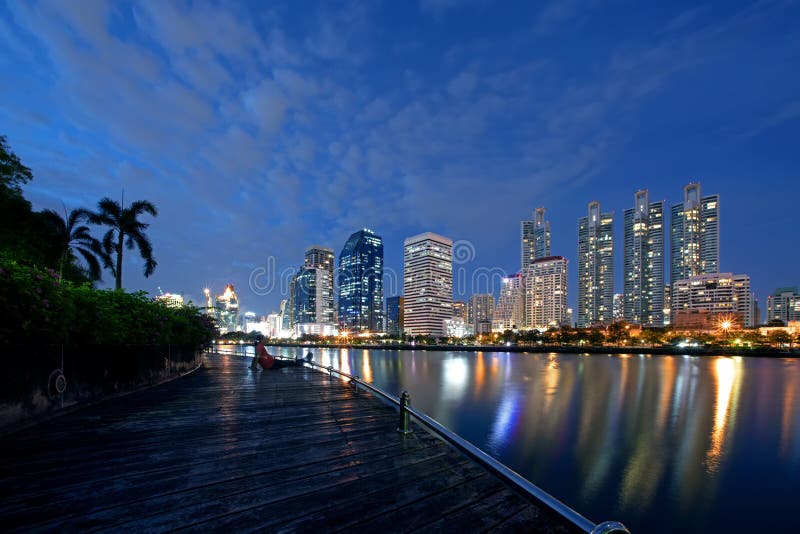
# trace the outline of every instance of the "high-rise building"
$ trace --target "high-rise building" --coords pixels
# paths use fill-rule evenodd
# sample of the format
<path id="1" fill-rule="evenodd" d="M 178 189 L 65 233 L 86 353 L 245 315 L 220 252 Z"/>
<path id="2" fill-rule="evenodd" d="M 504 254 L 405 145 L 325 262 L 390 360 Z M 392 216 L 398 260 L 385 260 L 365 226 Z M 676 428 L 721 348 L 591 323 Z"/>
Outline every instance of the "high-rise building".
<path id="1" fill-rule="evenodd" d="M 704 274 L 677 281 L 672 285 L 672 323 L 675 328 L 681 328 L 687 326 L 687 319 L 691 320 L 691 316 L 700 312 L 714 318 L 723 317 L 728 317 L 737 325 L 747 328 L 752 327 L 753 311 L 753 301 L 750 289 L 750 278 L 746 275 L 734 275 L 730 273 Z"/>
<path id="2" fill-rule="evenodd" d="M 623 320 L 624 316 L 624 295 L 620 293 L 615 293 L 613 299 L 613 311 L 612 315 L 614 322 Z"/>
<path id="3" fill-rule="evenodd" d="M 334 280 L 333 276 L 334 260 L 334 254 L 332 249 L 320 246 L 311 246 L 305 250 L 304 268 L 311 269 L 319 269 L 316 278 L 316 291 L 318 298 L 316 305 L 317 310 L 315 323 L 334 323 Z"/>
<path id="4" fill-rule="evenodd" d="M 720 204 L 719 195 L 702 196 L 700 183 L 691 183 L 684 187 L 684 201 L 671 207 L 671 224 L 670 245 L 671 259 L 670 284 L 674 295 L 676 281 L 703 274 L 714 274 L 719 272 L 720 265 Z"/>
<path id="5" fill-rule="evenodd" d="M 334 252 L 331 248 L 315 245 L 314 245 L 305 249 L 304 262 L 304 266 L 311 268 L 323 268 L 329 271 L 333 276 L 334 264 Z"/>
<path id="6" fill-rule="evenodd" d="M 293 287 L 294 318 L 293 325 L 312 323 L 322 323 L 327 321 L 322 320 L 323 316 L 322 312 L 323 300 L 323 284 L 319 283 L 321 278 L 324 278 L 327 274 L 324 269 L 302 267 L 299 272 L 295 275 Z"/>
<path id="7" fill-rule="evenodd" d="M 453 301 L 453 317 L 463 319 L 464 323 L 467 323 L 468 319 L 468 305 L 466 301 Z"/>
<path id="8" fill-rule="evenodd" d="M 526 315 L 528 327 L 544 330 L 550 327 L 557 327 L 571 324 L 571 315 L 568 311 L 568 294 L 567 290 L 568 278 L 568 260 L 561 256 L 551 256 L 538 259 L 532 262 L 526 281 Z"/>
<path id="9" fill-rule="evenodd" d="M 404 330 L 407 335 L 422 335 L 439 336 L 443 335 L 443 320 L 453 318 L 452 301 L 452 272 L 453 268 L 452 239 L 428 232 L 405 239 L 404 244 Z"/>
<path id="10" fill-rule="evenodd" d="M 494 296 L 488 292 L 481 294 L 476 294 L 471 296 L 468 302 L 468 324 L 472 327 L 475 334 L 482 334 L 491 332 L 495 305 Z"/>
<path id="11" fill-rule="evenodd" d="M 383 310 L 384 305 L 383 286 L 383 268 L 384 256 L 382 238 L 369 229 L 362 229 L 352 234 L 344 245 L 339 257 L 338 284 L 338 322 L 341 329 L 352 332 L 380 332 L 384 329 Z"/>
<path id="12" fill-rule="evenodd" d="M 162 293 L 154 298 L 156 301 L 161 302 L 168 307 L 173 308 L 180 308 L 184 306 L 184 297 L 179 294 L 172 293 L 166 292 L 168 293 Z"/>
<path id="13" fill-rule="evenodd" d="M 776 289 L 767 299 L 767 312 L 766 323 L 775 320 L 781 320 L 786 326 L 791 321 L 800 321 L 800 294 L 797 287 L 785 287 Z"/>
<path id="14" fill-rule="evenodd" d="M 492 330 L 498 332 L 503 332 L 506 330 L 515 330 L 525 327 L 525 279 L 522 274 L 515 274 L 502 279 L 501 291 L 492 318 Z"/>
<path id="15" fill-rule="evenodd" d="M 279 330 L 279 335 L 287 333 L 291 331 L 292 325 L 292 312 L 287 299 L 282 299 L 280 305 L 279 314 L 281 320 Z"/>
<path id="16" fill-rule="evenodd" d="M 665 280 L 664 265 L 664 201 L 650 203 L 648 190 L 638 190 L 634 196 L 634 208 L 625 210 L 624 215 L 624 301 L 623 316 L 625 321 L 649 327 L 662 327 L 664 323 L 664 284 Z"/>
<path id="17" fill-rule="evenodd" d="M 550 222 L 545 219 L 546 207 L 535 208 L 532 220 L 521 221 L 521 273 L 525 274 L 531 262 L 536 259 L 550 256 L 551 243 Z"/>
<path id="18" fill-rule="evenodd" d="M 577 325 L 581 328 L 589 327 L 595 324 L 610 324 L 613 320 L 613 213 L 601 213 L 599 202 L 593 201 L 588 204 L 588 215 L 579 219 L 578 230 L 578 316 Z"/>
<path id="19" fill-rule="evenodd" d="M 215 316 L 220 332 L 224 333 L 237 331 L 238 327 L 238 319 L 239 301 L 232 284 L 228 284 L 225 289 L 222 295 L 215 296 Z"/>
<path id="20" fill-rule="evenodd" d="M 404 318 L 403 311 L 404 301 L 404 297 L 400 296 L 386 297 L 386 332 L 389 337 L 400 337 L 403 332 Z"/>

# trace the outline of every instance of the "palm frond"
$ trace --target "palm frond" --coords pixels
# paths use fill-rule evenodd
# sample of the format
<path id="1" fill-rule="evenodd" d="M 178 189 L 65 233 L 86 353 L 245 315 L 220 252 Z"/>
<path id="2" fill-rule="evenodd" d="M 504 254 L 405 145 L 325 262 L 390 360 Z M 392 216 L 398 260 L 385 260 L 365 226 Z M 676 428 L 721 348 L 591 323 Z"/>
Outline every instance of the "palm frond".
<path id="1" fill-rule="evenodd" d="M 96 252 L 90 248 L 76 247 L 75 250 L 82 255 L 88 267 L 88 273 L 93 281 L 101 281 L 101 267 Z"/>
<path id="2" fill-rule="evenodd" d="M 136 243 L 139 249 L 141 257 L 145 260 L 145 264 L 144 273 L 145 277 L 149 277 L 154 271 L 157 265 L 156 261 L 152 256 L 153 251 L 151 242 L 142 234 L 135 234 L 131 236 Z"/>
<path id="3" fill-rule="evenodd" d="M 158 211 L 155 205 L 148 201 L 144 200 L 140 200 L 132 203 L 127 210 L 137 215 L 137 216 L 144 213 L 148 213 L 154 217 L 158 215 Z"/>

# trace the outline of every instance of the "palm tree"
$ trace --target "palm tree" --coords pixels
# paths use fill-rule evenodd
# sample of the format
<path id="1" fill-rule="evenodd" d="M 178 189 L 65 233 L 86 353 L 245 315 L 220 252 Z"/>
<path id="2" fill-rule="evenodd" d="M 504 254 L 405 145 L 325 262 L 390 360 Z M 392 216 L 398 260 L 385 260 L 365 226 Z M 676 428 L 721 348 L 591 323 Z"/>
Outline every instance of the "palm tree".
<path id="1" fill-rule="evenodd" d="M 59 278 L 63 275 L 64 264 L 70 259 L 75 257 L 75 250 L 86 260 L 90 279 L 96 281 L 101 279 L 101 269 L 98 257 L 103 257 L 99 242 L 90 233 L 89 227 L 80 223 L 90 219 L 91 213 L 84 209 L 73 209 L 67 215 L 65 207 L 65 218 L 53 210 L 46 210 L 42 212 L 43 218 L 53 231 L 60 255 Z"/>
<path id="2" fill-rule="evenodd" d="M 149 277 L 155 270 L 157 263 L 153 257 L 152 245 L 145 233 L 149 225 L 138 220 L 139 216 L 147 213 L 155 217 L 157 213 L 156 207 L 148 201 L 141 200 L 131 203 L 129 207 L 124 208 L 123 204 L 106 197 L 98 203 L 98 211 L 90 215 L 90 222 L 110 227 L 102 239 L 102 256 L 105 267 L 109 269 L 115 278 L 115 289 L 122 289 L 122 276 L 123 254 L 124 248 L 131 249 L 138 247 L 141 257 L 145 261 L 144 270 L 144 276 Z"/>

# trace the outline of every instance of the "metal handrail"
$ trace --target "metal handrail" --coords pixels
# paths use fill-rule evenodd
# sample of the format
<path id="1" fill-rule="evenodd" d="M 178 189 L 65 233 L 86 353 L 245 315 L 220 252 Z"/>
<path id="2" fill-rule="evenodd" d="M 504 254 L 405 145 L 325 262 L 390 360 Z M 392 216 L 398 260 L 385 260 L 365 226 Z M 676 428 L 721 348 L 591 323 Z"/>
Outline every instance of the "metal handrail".
<path id="1" fill-rule="evenodd" d="M 404 391 L 400 399 L 371 384 L 365 382 L 358 377 L 341 371 L 330 366 L 324 366 L 312 361 L 307 363 L 313 367 L 348 378 L 355 387 L 361 386 L 401 409 L 401 420 L 397 430 L 404 433 L 410 432 L 404 419 L 409 414 L 416 418 L 422 424 L 454 446 L 460 451 L 487 469 L 502 480 L 526 495 L 532 500 L 558 515 L 581 531 L 593 534 L 606 534 L 619 533 L 630 534 L 627 528 L 620 522 L 608 521 L 597 524 L 594 523 L 491 456 L 474 445 L 451 431 L 429 416 L 412 408 L 410 404 L 408 392 Z"/>

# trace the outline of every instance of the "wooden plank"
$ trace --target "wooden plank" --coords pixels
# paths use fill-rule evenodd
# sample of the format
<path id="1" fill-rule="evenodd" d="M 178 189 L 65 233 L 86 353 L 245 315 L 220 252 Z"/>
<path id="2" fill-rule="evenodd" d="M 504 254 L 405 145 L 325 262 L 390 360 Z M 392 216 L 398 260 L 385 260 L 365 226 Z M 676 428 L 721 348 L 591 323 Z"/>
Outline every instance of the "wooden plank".
<path id="1" fill-rule="evenodd" d="M 112 529 L 160 531 L 181 528 L 228 530 L 326 530 L 350 528 L 367 531 L 464 528 L 511 531 L 525 530 L 532 524 L 552 525 L 532 506 L 445 443 L 420 429 L 408 437 L 395 432 L 397 413 L 392 408 L 334 378 L 305 367 L 262 372 L 249 369 L 249 358 L 209 357 L 206 367 L 177 381 L 89 407 L 5 438 L 0 446 L 0 528 L 4 531 Z"/>

